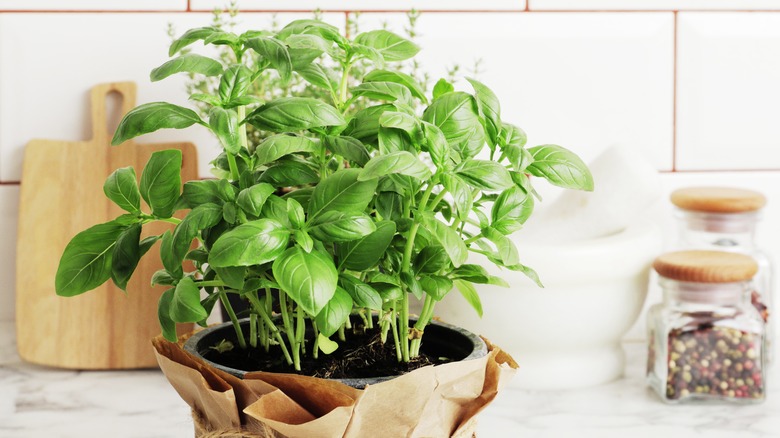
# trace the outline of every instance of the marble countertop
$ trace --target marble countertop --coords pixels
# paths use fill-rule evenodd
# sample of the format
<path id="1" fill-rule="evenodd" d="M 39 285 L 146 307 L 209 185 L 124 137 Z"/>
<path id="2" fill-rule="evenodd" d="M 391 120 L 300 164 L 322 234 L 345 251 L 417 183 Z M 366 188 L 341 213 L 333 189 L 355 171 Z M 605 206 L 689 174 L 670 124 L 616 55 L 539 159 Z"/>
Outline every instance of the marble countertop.
<path id="1" fill-rule="evenodd" d="M 644 438 L 705 436 L 709 438 L 730 437 L 780 437 L 780 388 L 777 366 L 770 377 L 768 401 L 760 405 L 742 406 L 723 405 L 671 406 L 663 404 L 645 387 L 643 375 L 644 344 L 628 343 L 623 346 L 629 359 L 624 378 L 609 384 L 582 390 L 543 392 L 507 388 L 479 417 L 478 436 L 492 438 L 525 436 L 537 438 L 552 437 Z M 73 437 L 144 437 L 192 437 L 193 430 L 188 408 L 159 371 L 83 372 L 58 370 L 22 363 L 16 353 L 13 322 L 0 322 L 0 438 Z"/>

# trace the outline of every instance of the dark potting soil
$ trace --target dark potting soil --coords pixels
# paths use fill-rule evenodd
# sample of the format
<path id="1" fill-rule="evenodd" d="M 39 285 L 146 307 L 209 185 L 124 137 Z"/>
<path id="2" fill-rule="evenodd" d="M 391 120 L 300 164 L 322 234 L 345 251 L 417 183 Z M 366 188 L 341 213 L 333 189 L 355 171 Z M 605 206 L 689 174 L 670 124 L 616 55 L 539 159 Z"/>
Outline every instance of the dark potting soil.
<path id="1" fill-rule="evenodd" d="M 306 355 L 301 358 L 301 370 L 298 374 L 322 378 L 364 378 L 400 375 L 428 365 L 436 365 L 451 362 L 453 359 L 442 356 L 443 352 L 437 351 L 423 342 L 420 355 L 409 363 L 398 362 L 395 352 L 395 347 L 390 333 L 386 343 L 381 343 L 380 329 L 365 330 L 354 328 L 346 331 L 346 341 L 340 341 L 333 337 L 339 344 L 338 349 L 329 355 L 319 352 L 317 360 L 313 358 L 311 353 L 313 340 L 308 340 L 305 347 Z M 272 345 L 268 353 L 260 345 L 256 348 L 241 349 L 235 339 L 229 339 L 235 347 L 223 353 L 213 349 L 203 354 L 206 359 L 231 368 L 248 371 L 261 371 L 285 373 L 296 373 L 292 366 L 288 365 L 279 346 Z"/>

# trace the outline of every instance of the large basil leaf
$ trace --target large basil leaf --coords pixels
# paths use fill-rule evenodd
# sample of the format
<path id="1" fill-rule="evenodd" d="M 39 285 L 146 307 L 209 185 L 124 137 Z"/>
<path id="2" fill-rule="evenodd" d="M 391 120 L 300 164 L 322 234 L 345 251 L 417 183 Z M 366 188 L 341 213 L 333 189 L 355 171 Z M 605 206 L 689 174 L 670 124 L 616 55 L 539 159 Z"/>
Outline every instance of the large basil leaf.
<path id="1" fill-rule="evenodd" d="M 201 28 L 196 28 L 188 30 L 180 37 L 173 42 L 170 47 L 168 56 L 171 57 L 173 56 L 184 48 L 199 40 L 204 40 L 216 32 L 221 31 L 215 27 L 203 27 Z"/>
<path id="2" fill-rule="evenodd" d="M 497 142 L 497 137 L 502 126 L 500 116 L 500 104 L 498 99 L 494 92 L 481 82 L 471 78 L 467 78 L 474 89 L 480 115 L 484 116 L 485 122 L 485 130 L 488 135 L 491 146 L 495 146 Z"/>
<path id="3" fill-rule="evenodd" d="M 154 215 L 161 218 L 167 218 L 171 217 L 181 192 L 181 178 L 182 154 L 180 150 L 164 150 L 153 153 L 143 170 L 140 182 L 140 193 L 144 200 L 150 207 Z"/>
<path id="4" fill-rule="evenodd" d="M 119 236 L 128 227 L 115 222 L 109 222 L 93 226 L 77 234 L 67 245 L 61 258 L 55 278 L 55 288 L 57 295 L 69 297 L 77 295 L 98 287 L 111 277 L 113 249 Z"/>
<path id="5" fill-rule="evenodd" d="M 132 138 L 166 128 L 183 129 L 197 123 L 205 125 L 198 115 L 192 110 L 164 102 L 153 102 L 138 106 L 127 113 L 120 122 L 111 142 L 114 146 L 119 145 Z"/>
<path id="6" fill-rule="evenodd" d="M 292 62 L 286 46 L 280 41 L 271 37 L 258 37 L 245 40 L 245 45 L 259 54 L 277 70 L 284 84 L 290 80 L 292 71 Z"/>
<path id="7" fill-rule="evenodd" d="M 468 249 L 463 240 L 458 233 L 447 225 L 434 218 L 428 217 L 423 218 L 423 226 L 444 249 L 455 267 L 462 265 L 467 260 L 468 254 Z"/>
<path id="8" fill-rule="evenodd" d="M 233 107 L 231 103 L 245 95 L 247 90 L 251 86 L 252 78 L 252 71 L 244 65 L 238 64 L 229 67 L 222 75 L 218 89 L 219 96 L 222 102 L 225 107 Z"/>
<path id="9" fill-rule="evenodd" d="M 369 180 L 390 174 L 400 174 L 409 176 L 423 180 L 430 178 L 432 174 L 429 168 L 412 153 L 405 151 L 399 151 L 390 153 L 386 155 L 378 155 L 371 159 L 365 166 L 358 179 L 361 181 Z"/>
<path id="10" fill-rule="evenodd" d="M 421 276 L 420 283 L 424 292 L 436 301 L 442 300 L 453 288 L 453 281 L 447 277 L 438 275 Z"/>
<path id="11" fill-rule="evenodd" d="M 172 237 L 172 244 L 170 256 L 174 259 L 176 264 L 181 264 L 190 248 L 192 241 L 197 235 L 199 231 L 215 226 L 222 218 L 222 213 L 223 209 L 220 205 L 208 203 L 200 205 L 191 210 L 187 215 L 175 228 Z"/>
<path id="12" fill-rule="evenodd" d="M 427 99 L 424 91 L 421 85 L 411 76 L 407 74 L 395 71 L 381 70 L 374 70 L 365 75 L 363 79 L 363 83 L 372 82 L 393 82 L 404 86 L 409 89 L 413 96 L 419 99 L 425 103 L 427 103 Z"/>
<path id="13" fill-rule="evenodd" d="M 112 260 L 112 268 L 111 277 L 116 286 L 125 291 L 130 278 L 135 270 L 142 255 L 140 245 L 140 238 L 142 227 L 141 223 L 136 223 L 125 230 L 120 234 L 113 249 Z"/>
<path id="14" fill-rule="evenodd" d="M 507 235 L 520 229 L 525 222 L 530 216 L 533 211 L 534 205 L 533 197 L 522 190 L 521 188 L 515 186 L 501 193 L 493 205 L 491 212 L 491 226 L 502 234 Z"/>
<path id="15" fill-rule="evenodd" d="M 339 211 L 328 211 L 317 216 L 308 224 L 307 229 L 308 233 L 320 240 L 326 242 L 340 242 L 351 241 L 359 239 L 374 232 L 376 227 L 372 219 L 364 213 L 347 213 Z"/>
<path id="16" fill-rule="evenodd" d="M 262 208 L 269 196 L 275 192 L 275 188 L 269 184 L 261 183 L 248 188 L 241 191 L 238 195 L 236 202 L 241 209 L 254 216 L 260 216 Z"/>
<path id="17" fill-rule="evenodd" d="M 208 57 L 191 53 L 189 53 L 170 60 L 159 67 L 153 69 L 150 75 L 151 82 L 156 82 L 174 74 L 183 72 L 190 73 L 196 73 L 208 76 L 216 76 L 222 73 L 223 67 L 219 62 Z"/>
<path id="18" fill-rule="evenodd" d="M 534 161 L 527 168 L 528 172 L 536 176 L 545 178 L 554 185 L 566 188 L 592 191 L 594 187 L 593 177 L 584 162 L 576 155 L 570 151 L 560 146 L 554 145 L 543 145 L 527 149 L 532 155 Z"/>
<path id="19" fill-rule="evenodd" d="M 321 181 L 315 188 L 312 194 L 308 210 L 311 218 L 322 212 L 335 211 L 360 213 L 364 211 L 373 198 L 377 184 L 376 178 L 360 182 L 359 177 L 363 169 L 342 169 Z"/>
<path id="20" fill-rule="evenodd" d="M 396 227 L 395 222 L 389 221 L 376 222 L 376 231 L 360 239 L 338 245 L 336 252 L 339 262 L 339 269 L 346 269 L 358 271 L 366 270 L 377 264 L 379 260 L 384 254 L 396 233 Z"/>
<path id="21" fill-rule="evenodd" d="M 389 62 L 402 61 L 411 58 L 419 52 L 420 48 L 414 43 L 386 30 L 375 30 L 362 33 L 356 36 L 355 43 L 375 49 L 381 54 L 383 59 Z"/>
<path id="22" fill-rule="evenodd" d="M 266 164 L 276 160 L 286 155 L 303 152 L 310 153 L 317 153 L 319 148 L 315 142 L 306 137 L 282 134 L 278 134 L 269 137 L 262 141 L 257 147 L 255 153 L 258 165 Z"/>
<path id="23" fill-rule="evenodd" d="M 272 269 L 274 276 L 281 290 L 288 294 L 306 313 L 312 316 L 319 314 L 332 298 L 336 290 L 338 274 L 332 260 L 328 255 L 317 250 L 313 250 L 309 253 L 297 246 L 288 249 L 274 261 Z"/>
<path id="24" fill-rule="evenodd" d="M 519 256 L 517 248 L 511 240 L 499 232 L 490 228 L 489 228 L 482 231 L 482 232 L 485 237 L 496 245 L 500 259 L 505 266 L 511 266 L 519 263 Z"/>
<path id="25" fill-rule="evenodd" d="M 342 288 L 349 294 L 357 307 L 366 308 L 373 310 L 382 310 L 382 298 L 376 290 L 367 284 L 361 281 L 357 278 L 351 275 L 341 273 L 343 274 L 339 274 L 338 284 Z"/>
<path id="26" fill-rule="evenodd" d="M 353 306 L 353 302 L 351 297 L 346 291 L 337 286 L 333 296 L 323 309 L 317 314 L 315 320 L 317 324 L 317 329 L 325 336 L 329 337 L 335 333 L 346 321 L 349 317 Z"/>
<path id="27" fill-rule="evenodd" d="M 366 147 L 358 139 L 347 136 L 325 136 L 324 140 L 326 147 L 334 153 L 348 160 L 353 161 L 363 167 L 370 159 L 370 156 Z"/>
<path id="28" fill-rule="evenodd" d="M 289 242 L 290 231 L 277 221 L 265 218 L 243 224 L 221 235 L 214 244 L 209 255 L 209 264 L 216 267 L 239 266 L 250 266 L 269 262 L 275 260 L 284 250 Z"/>
<path id="29" fill-rule="evenodd" d="M 441 129 L 450 145 L 458 151 L 463 159 L 472 158 L 480 152 L 485 142 L 485 131 L 480 121 L 474 98 L 469 94 L 461 92 L 452 92 L 444 95 L 433 101 L 423 114 L 423 120 L 435 125 Z"/>
<path id="30" fill-rule="evenodd" d="M 503 190 L 512 187 L 514 183 L 508 170 L 498 162 L 485 160 L 469 160 L 464 162 L 456 168 L 456 173 L 464 182 L 473 187 L 481 190 L 492 191 Z"/>
<path id="31" fill-rule="evenodd" d="M 350 89 L 353 96 L 361 96 L 373 100 L 394 102 L 398 100 L 408 104 L 411 100 L 411 94 L 408 88 L 399 84 L 391 82 L 366 82 Z"/>
<path id="32" fill-rule="evenodd" d="M 209 316 L 200 301 L 200 291 L 193 281 L 190 277 L 186 277 L 179 281 L 175 288 L 170 304 L 169 314 L 172 321 L 180 323 L 197 322 Z"/>
<path id="33" fill-rule="evenodd" d="M 212 131 L 216 136 L 226 151 L 233 155 L 238 154 L 242 147 L 239 137 L 238 130 L 238 120 L 237 111 L 230 109 L 224 109 L 220 107 L 212 107 L 209 112 L 209 124 Z"/>
<path id="34" fill-rule="evenodd" d="M 131 212 L 140 212 L 140 193 L 138 188 L 135 170 L 131 167 L 125 167 L 116 170 L 108 177 L 104 184 L 103 189 L 106 196 L 124 210 Z"/>
<path id="35" fill-rule="evenodd" d="M 447 267 L 449 263 L 449 256 L 442 246 L 436 245 L 428 245 L 421 250 L 414 259 L 414 268 L 417 273 L 424 274 L 431 274 L 436 273 Z"/>
<path id="36" fill-rule="evenodd" d="M 317 99 L 298 97 L 288 97 L 274 100 L 259 107 L 247 116 L 246 121 L 259 129 L 274 132 L 288 132 L 299 131 L 319 127 L 345 125 L 345 121 L 337 109 L 332 106 Z"/>

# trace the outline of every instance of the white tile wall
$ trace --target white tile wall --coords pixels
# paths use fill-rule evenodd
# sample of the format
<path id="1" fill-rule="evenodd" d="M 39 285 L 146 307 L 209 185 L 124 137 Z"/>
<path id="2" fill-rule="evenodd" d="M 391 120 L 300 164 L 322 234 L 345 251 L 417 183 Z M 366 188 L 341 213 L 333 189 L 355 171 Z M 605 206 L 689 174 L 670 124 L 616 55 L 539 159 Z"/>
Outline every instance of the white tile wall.
<path id="1" fill-rule="evenodd" d="M 397 0 L 389 1 L 367 0 L 287 0 L 283 1 L 275 0 L 244 0 L 239 2 L 240 9 L 247 10 L 272 11 L 277 10 L 304 10 L 308 11 L 319 9 L 324 11 L 333 10 L 341 11 L 345 10 L 356 11 L 394 10 L 394 11 L 415 9 L 420 11 L 465 10 L 495 11 L 506 10 L 524 10 L 526 6 L 526 0 L 483 0 L 478 2 L 471 0 Z M 226 2 L 222 0 L 192 0 L 191 7 L 195 10 L 211 10 L 215 8 L 223 8 Z"/>
<path id="2" fill-rule="evenodd" d="M 777 135 L 777 125 L 780 114 L 780 28 L 780 13 L 680 13 L 678 37 L 678 121 L 677 140 L 679 169 L 760 169 L 780 167 L 780 140 Z"/>
<path id="3" fill-rule="evenodd" d="M 758 10 L 775 10 L 780 9 L 780 3 L 774 0 L 529 0 L 529 9 L 534 10 L 576 10 L 580 11 L 597 10 Z"/>
<path id="4" fill-rule="evenodd" d="M 19 197 L 19 187 L 15 185 L 0 185 L 0 237 L 0 278 L 2 278 L 3 286 L 0 290 L 0 321 L 13 319 L 15 310 L 15 294 L 14 290 L 16 266 L 15 262 L 17 227 L 17 216 Z"/>
<path id="5" fill-rule="evenodd" d="M 478 78 L 494 90 L 501 100 L 502 118 L 523 128 L 529 134 L 529 144 L 555 143 L 575 150 L 586 159 L 593 158 L 609 145 L 622 144 L 637 148 L 659 169 L 670 169 L 672 164 L 673 74 L 673 13 L 615 14 L 524 13 L 486 14 L 431 13 L 422 15 L 418 22 L 419 44 L 424 48 L 418 56 L 423 70 L 431 73 L 434 82 L 457 62 L 463 67 L 460 76 L 470 76 L 475 61 L 481 60 Z M 384 25 L 400 33 L 407 22 L 403 14 L 365 14 L 358 16 L 363 29 Z M 458 86 L 470 91 L 468 83 L 461 81 Z"/>
<path id="6" fill-rule="evenodd" d="M 0 10 L 5 11 L 16 11 L 20 10 L 29 11 L 35 11 L 44 10 L 51 11 L 106 10 L 130 10 L 134 11 L 143 10 L 171 10 L 185 11 L 187 8 L 187 0 L 66 0 L 0 0 Z"/>
<path id="7" fill-rule="evenodd" d="M 167 60 L 168 39 L 166 29 L 168 23 L 173 23 L 180 34 L 191 27 L 210 25 L 211 15 L 206 13 L 155 14 L 143 13 L 102 14 L 15 13 L 0 15 L 0 77 L 0 148 L 0 181 L 17 181 L 21 179 L 21 163 L 24 145 L 32 138 L 75 140 L 87 139 L 92 131 L 89 108 L 89 89 L 97 83 L 132 80 L 138 84 L 137 103 L 163 100 L 188 106 L 182 75 L 154 83 L 149 83 L 149 71 Z M 217 144 L 203 127 L 195 126 L 182 131 L 165 130 L 139 138 L 138 143 L 190 140 L 198 146 L 201 176 L 209 176 L 209 162 L 215 155 Z M 250 13 L 240 16 L 241 27 L 270 28 L 273 14 Z M 343 14 L 329 14 L 324 19 L 343 27 L 345 19 Z M 276 18 L 285 22 L 294 18 L 310 17 L 310 13 L 284 14 Z"/>

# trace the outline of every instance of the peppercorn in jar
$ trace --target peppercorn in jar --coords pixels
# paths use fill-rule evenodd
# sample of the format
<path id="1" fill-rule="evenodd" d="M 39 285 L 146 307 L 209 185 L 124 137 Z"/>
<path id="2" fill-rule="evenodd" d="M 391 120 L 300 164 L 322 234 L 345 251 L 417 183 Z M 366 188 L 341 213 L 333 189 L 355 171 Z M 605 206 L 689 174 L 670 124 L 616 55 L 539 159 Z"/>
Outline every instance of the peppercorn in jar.
<path id="1" fill-rule="evenodd" d="M 664 292 L 664 302 L 652 306 L 648 314 L 649 347 L 647 377 L 649 385 L 668 403 L 693 401 L 725 401 L 747 403 L 764 401 L 765 395 L 765 323 L 757 308 L 751 302 L 752 280 L 759 267 L 751 257 L 741 254 L 713 251 L 682 251 L 665 254 L 657 258 L 653 264 Z"/>

